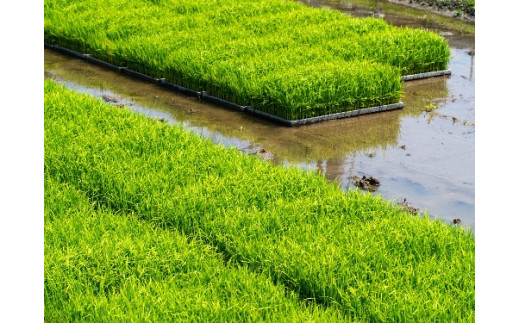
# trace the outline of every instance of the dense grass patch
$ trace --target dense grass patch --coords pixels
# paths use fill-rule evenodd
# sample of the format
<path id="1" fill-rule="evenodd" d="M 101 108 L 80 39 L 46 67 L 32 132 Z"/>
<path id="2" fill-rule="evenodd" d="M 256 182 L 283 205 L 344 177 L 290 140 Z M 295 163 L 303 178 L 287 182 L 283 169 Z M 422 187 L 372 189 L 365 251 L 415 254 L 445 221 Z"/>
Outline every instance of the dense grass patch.
<path id="1" fill-rule="evenodd" d="M 372 321 L 470 321 L 474 319 L 474 238 L 467 230 L 437 221 L 404 213 L 388 201 L 357 191 L 343 192 L 338 186 L 328 184 L 323 176 L 293 168 L 280 167 L 210 142 L 179 127 L 172 127 L 130 112 L 112 108 L 98 100 L 71 92 L 50 82 L 45 82 L 45 172 L 47 176 L 84 192 L 92 201 L 122 213 L 135 214 L 144 220 L 166 228 L 172 228 L 215 247 L 232 263 L 268 275 L 275 283 L 282 284 L 305 299 L 339 308 L 348 318 Z"/>
<path id="2" fill-rule="evenodd" d="M 108 1 L 88 0 L 70 2 L 54 0 L 45 0 L 45 41 L 86 53 L 119 66 L 126 66 L 134 70 L 197 90 L 205 90 L 209 94 L 240 104 L 249 106 L 291 120 L 398 102 L 400 95 L 400 74 L 410 74 L 445 69 L 450 55 L 447 43 L 439 35 L 421 30 L 394 27 L 381 20 L 370 18 L 354 18 L 335 11 L 307 7 L 290 1 L 276 0 L 191 0 L 175 1 L 113 0 Z"/>
<path id="3" fill-rule="evenodd" d="M 52 322 L 77 321 L 148 321 L 152 322 L 177 320 L 198 322 L 209 321 L 287 321 L 300 322 L 319 321 L 323 322 L 338 321 L 341 317 L 338 312 L 331 309 L 319 309 L 311 304 L 304 306 L 293 292 L 286 293 L 282 286 L 275 286 L 266 275 L 252 273 L 245 267 L 226 267 L 223 257 L 212 248 L 194 241 L 188 242 L 187 238 L 175 231 L 163 229 L 139 220 L 132 214 L 117 214 L 88 200 L 86 196 L 70 185 L 55 182 L 46 176 L 45 181 L 45 320 Z"/>

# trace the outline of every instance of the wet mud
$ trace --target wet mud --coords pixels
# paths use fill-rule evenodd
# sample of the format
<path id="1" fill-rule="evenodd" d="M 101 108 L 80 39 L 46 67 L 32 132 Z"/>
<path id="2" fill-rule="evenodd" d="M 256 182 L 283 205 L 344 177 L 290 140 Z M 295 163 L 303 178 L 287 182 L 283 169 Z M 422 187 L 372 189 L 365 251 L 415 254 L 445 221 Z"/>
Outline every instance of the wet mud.
<path id="1" fill-rule="evenodd" d="M 378 189 L 380 185 L 380 181 L 376 178 L 372 176 L 364 176 L 360 178 L 357 176 L 352 176 L 349 178 L 353 181 L 354 185 L 362 189 L 370 192 L 374 192 Z"/>
<path id="2" fill-rule="evenodd" d="M 403 210 L 409 213 L 414 214 L 416 215 L 420 213 L 420 209 L 414 206 L 409 202 L 405 198 L 403 201 L 398 203 L 398 206 Z"/>

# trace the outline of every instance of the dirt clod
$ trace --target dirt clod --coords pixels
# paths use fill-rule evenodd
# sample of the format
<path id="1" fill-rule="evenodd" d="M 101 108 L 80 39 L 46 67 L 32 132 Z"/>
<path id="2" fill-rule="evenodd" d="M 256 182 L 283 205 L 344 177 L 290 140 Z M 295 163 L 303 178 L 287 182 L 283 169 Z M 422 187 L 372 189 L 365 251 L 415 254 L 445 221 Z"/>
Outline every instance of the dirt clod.
<path id="1" fill-rule="evenodd" d="M 118 97 L 113 96 L 108 94 L 104 94 L 100 97 L 106 102 L 111 102 L 116 103 L 120 101 L 121 99 Z"/>
<path id="2" fill-rule="evenodd" d="M 257 154 L 259 157 L 265 160 L 271 160 L 274 156 L 275 155 L 271 152 L 264 150 L 266 149 L 261 149 Z"/>
<path id="3" fill-rule="evenodd" d="M 239 150 L 243 151 L 248 154 L 251 155 L 255 155 L 265 160 L 272 160 L 274 156 L 275 155 L 271 152 L 261 147 L 257 146 L 250 146 Z"/>
<path id="4" fill-rule="evenodd" d="M 398 204 L 402 210 L 414 214 L 419 214 L 419 208 L 418 208 L 414 206 L 410 203 L 406 201 L 406 197 L 403 201 L 404 202 L 399 202 Z"/>
<path id="5" fill-rule="evenodd" d="M 372 176 L 364 176 L 360 178 L 356 176 L 352 176 L 349 178 L 351 178 L 356 186 L 362 189 L 367 191 L 372 192 L 376 191 L 379 187 L 380 185 L 380 181 L 376 178 Z"/>

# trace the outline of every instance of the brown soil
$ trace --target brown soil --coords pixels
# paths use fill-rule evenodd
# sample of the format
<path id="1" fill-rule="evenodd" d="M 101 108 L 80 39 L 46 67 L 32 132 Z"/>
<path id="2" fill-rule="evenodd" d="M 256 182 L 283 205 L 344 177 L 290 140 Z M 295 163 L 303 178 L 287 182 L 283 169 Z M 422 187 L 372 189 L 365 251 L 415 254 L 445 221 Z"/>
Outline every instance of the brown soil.
<path id="1" fill-rule="evenodd" d="M 117 97 L 111 95 L 105 94 L 104 95 L 103 93 L 102 98 L 105 102 L 109 102 L 116 103 L 120 101 L 121 99 Z"/>
<path id="2" fill-rule="evenodd" d="M 360 188 L 364 190 L 366 190 L 372 192 L 376 191 L 379 187 L 380 185 L 380 181 L 376 178 L 372 176 L 368 176 L 368 177 L 364 176 L 360 178 L 356 176 L 349 177 L 353 180 L 355 185 Z"/>
<path id="3" fill-rule="evenodd" d="M 413 206 L 413 205 L 406 201 L 406 197 L 403 201 L 404 202 L 399 202 L 398 204 L 402 210 L 414 214 L 419 214 L 419 208 Z"/>
<path id="4" fill-rule="evenodd" d="M 400 5 L 413 8 L 435 13 L 444 16 L 448 17 L 455 18 L 468 22 L 475 22 L 475 15 L 473 15 L 455 10 L 449 9 L 440 9 L 434 6 L 430 5 L 425 1 L 418 3 L 413 2 L 410 0 L 386 0 L 386 1 Z"/>

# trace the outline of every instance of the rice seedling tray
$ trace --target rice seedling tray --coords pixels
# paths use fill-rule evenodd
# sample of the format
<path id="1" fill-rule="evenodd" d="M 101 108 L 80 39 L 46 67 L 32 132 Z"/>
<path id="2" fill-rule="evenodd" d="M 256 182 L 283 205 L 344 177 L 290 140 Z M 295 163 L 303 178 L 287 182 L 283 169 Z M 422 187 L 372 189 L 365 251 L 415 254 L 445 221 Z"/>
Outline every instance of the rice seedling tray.
<path id="1" fill-rule="evenodd" d="M 250 107 L 245 107 L 245 111 L 251 114 L 255 115 L 281 123 L 288 126 L 300 126 L 319 122 L 332 120 L 351 117 L 359 116 L 360 115 L 388 111 L 403 108 L 404 105 L 403 102 L 398 102 L 398 103 L 376 106 L 368 108 L 357 109 L 343 112 L 307 118 L 295 120 L 289 120 L 258 110 L 254 109 Z"/>
<path id="2" fill-rule="evenodd" d="M 297 126 L 338 119 L 352 117 L 360 115 L 380 112 L 403 108 L 404 104 L 400 102 L 366 108 L 350 110 L 348 111 L 301 119 L 293 120 L 286 119 L 248 106 L 244 106 L 207 94 L 206 91 L 196 91 L 167 81 L 163 78 L 158 79 L 133 70 L 126 67 L 117 66 L 95 58 L 88 54 L 84 54 L 61 46 L 44 43 L 44 47 L 62 53 L 82 59 L 108 69 L 128 75 L 142 80 L 161 85 L 166 88 L 175 90 L 187 95 L 195 96 L 206 101 L 263 118 L 280 123 L 287 126 Z"/>
<path id="3" fill-rule="evenodd" d="M 445 69 L 447 70 L 443 70 L 428 72 L 414 74 L 401 76 L 401 80 L 404 81 L 409 81 L 423 79 L 427 78 L 443 76 L 447 75 L 451 75 L 451 70 L 449 69 Z"/>
<path id="4" fill-rule="evenodd" d="M 110 0 L 103 4 L 93 0 L 84 0 L 79 4 L 50 0 L 45 5 L 44 42 L 76 51 L 68 53 L 77 56 L 88 52 L 87 60 L 154 83 L 172 82 L 167 86 L 240 110 L 249 107 L 283 119 L 295 121 L 323 116 L 340 114 L 346 111 L 398 103 L 401 95 L 402 75 L 413 75 L 412 79 L 437 75 L 420 73 L 445 70 L 450 56 L 449 46 L 443 37 L 432 32 L 410 28 L 392 26 L 380 19 L 348 17 L 337 11 L 309 7 L 295 2 L 282 0 L 172 1 L 156 1 L 152 4 L 139 0 Z M 114 15 L 115 6 L 118 14 Z"/>

